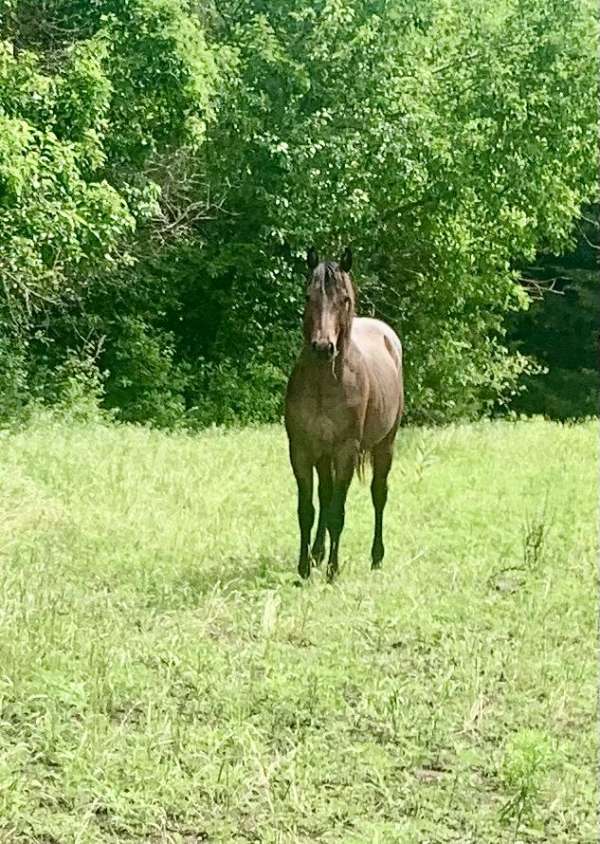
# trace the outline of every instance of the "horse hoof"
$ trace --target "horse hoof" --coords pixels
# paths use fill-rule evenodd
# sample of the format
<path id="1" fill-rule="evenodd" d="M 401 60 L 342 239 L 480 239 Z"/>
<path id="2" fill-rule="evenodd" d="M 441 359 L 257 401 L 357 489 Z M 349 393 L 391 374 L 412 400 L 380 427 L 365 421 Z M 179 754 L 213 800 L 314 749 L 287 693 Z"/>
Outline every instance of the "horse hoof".
<path id="1" fill-rule="evenodd" d="M 305 580 L 309 578 L 310 576 L 310 565 L 304 565 L 300 564 L 298 568 L 298 572 L 301 578 Z"/>
<path id="2" fill-rule="evenodd" d="M 384 556 L 384 550 L 383 545 L 377 544 L 372 547 L 371 554 L 371 558 L 372 562 L 371 567 L 372 570 L 379 569 L 382 567 L 382 563 Z"/>

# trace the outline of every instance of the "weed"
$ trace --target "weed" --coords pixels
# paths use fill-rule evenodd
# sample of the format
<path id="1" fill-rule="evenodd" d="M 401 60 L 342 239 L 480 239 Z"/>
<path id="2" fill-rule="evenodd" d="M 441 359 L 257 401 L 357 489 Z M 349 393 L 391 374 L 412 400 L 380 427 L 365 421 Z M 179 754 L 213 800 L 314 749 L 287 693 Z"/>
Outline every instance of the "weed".
<path id="1" fill-rule="evenodd" d="M 501 809 L 500 814 L 502 822 L 514 822 L 513 841 L 517 839 L 523 821 L 533 821 L 537 810 L 541 809 L 540 803 L 542 795 L 542 790 L 552 757 L 550 743 L 546 735 L 538 731 L 524 730 L 512 737 L 506 748 L 501 768 L 501 778 L 508 796 Z"/>
<path id="2" fill-rule="evenodd" d="M 542 560 L 550 526 L 547 510 L 548 498 L 546 494 L 543 507 L 540 513 L 527 516 L 524 524 L 522 536 L 523 560 L 525 567 L 531 570 L 536 569 Z"/>

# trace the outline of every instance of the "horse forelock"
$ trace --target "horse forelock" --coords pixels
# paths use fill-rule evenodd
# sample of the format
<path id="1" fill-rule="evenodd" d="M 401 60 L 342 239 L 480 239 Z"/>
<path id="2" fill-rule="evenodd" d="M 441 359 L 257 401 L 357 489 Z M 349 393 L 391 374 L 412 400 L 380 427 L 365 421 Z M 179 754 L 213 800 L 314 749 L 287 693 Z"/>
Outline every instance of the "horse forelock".
<path id="1" fill-rule="evenodd" d="M 341 271 L 338 263 L 331 261 L 319 263 L 319 265 L 314 269 L 312 282 L 314 286 L 319 286 L 324 293 L 340 288 L 353 294 L 354 293 L 352 284 Z"/>
<path id="2" fill-rule="evenodd" d="M 338 265 L 333 262 L 327 262 L 324 266 L 325 285 L 326 289 L 336 288 L 337 284 L 337 275 Z"/>

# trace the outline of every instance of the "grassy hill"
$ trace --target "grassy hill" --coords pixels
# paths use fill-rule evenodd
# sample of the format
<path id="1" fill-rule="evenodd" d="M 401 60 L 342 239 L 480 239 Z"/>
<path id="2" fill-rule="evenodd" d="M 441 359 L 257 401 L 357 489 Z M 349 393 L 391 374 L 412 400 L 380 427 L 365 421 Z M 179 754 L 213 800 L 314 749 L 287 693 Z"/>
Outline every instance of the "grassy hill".
<path id="1" fill-rule="evenodd" d="M 318 570 L 307 587 L 297 587 L 295 489 L 280 427 L 186 436 L 98 424 L 69 425 L 40 420 L 25 431 L 0 435 L 0 841 L 12 842 L 408 842 L 591 842 L 596 840 L 596 580 L 597 426 L 526 422 L 401 431 L 392 475 L 383 572 L 369 571 L 372 514 L 368 486 L 354 482 L 349 497 L 340 581 L 329 587 Z"/>

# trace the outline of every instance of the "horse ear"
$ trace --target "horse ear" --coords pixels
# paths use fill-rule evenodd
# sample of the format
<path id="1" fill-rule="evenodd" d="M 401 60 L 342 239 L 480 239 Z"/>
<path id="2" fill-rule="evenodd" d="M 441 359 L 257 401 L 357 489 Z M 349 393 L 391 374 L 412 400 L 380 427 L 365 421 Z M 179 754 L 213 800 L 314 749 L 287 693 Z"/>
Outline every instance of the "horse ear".
<path id="1" fill-rule="evenodd" d="M 313 246 L 308 250 L 307 257 L 307 263 L 310 270 L 314 270 L 317 266 L 319 262 L 318 255 Z"/>
<path id="2" fill-rule="evenodd" d="M 349 272 L 352 266 L 352 252 L 350 247 L 346 247 L 341 259 L 340 264 L 340 268 L 345 272 Z"/>

